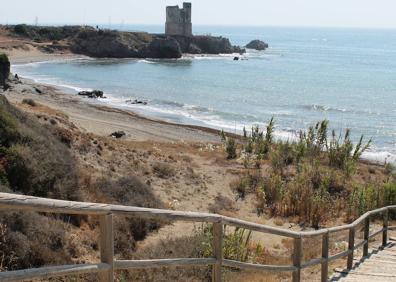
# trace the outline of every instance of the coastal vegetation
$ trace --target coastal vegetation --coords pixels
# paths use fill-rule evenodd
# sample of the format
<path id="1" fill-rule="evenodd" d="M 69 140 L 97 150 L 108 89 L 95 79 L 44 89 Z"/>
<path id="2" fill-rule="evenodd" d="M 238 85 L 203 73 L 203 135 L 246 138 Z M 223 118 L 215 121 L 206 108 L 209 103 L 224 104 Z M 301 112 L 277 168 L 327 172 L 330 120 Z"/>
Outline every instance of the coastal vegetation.
<path id="1" fill-rule="evenodd" d="M 79 165 L 74 151 L 71 147 L 73 136 L 68 130 L 59 126 L 60 120 L 44 118 L 45 124 L 41 124 L 36 118 L 22 112 L 9 104 L 5 96 L 0 96 L 0 192 L 19 193 L 34 196 L 77 201 L 102 200 L 109 203 L 156 208 L 163 208 L 164 204 L 154 195 L 151 187 L 144 183 L 134 175 L 111 177 L 103 175 L 92 181 L 79 170 Z M 0 271 L 34 267 L 50 264 L 54 265 L 58 264 L 71 263 L 81 255 L 82 250 L 87 249 L 98 250 L 95 238 L 81 237 L 78 230 L 87 229 L 89 234 L 95 234 L 98 227 L 97 219 L 84 216 L 60 216 L 38 213 L 10 212 L 0 212 Z M 136 248 L 136 241 L 144 239 L 146 235 L 162 225 L 158 222 L 128 218 L 118 218 L 115 223 L 116 229 L 115 247 L 117 252 L 126 254 Z M 88 152 L 91 148 L 91 143 L 79 144 L 80 152 Z M 33 101 L 23 101 L 29 107 L 38 105 Z"/>
<path id="2" fill-rule="evenodd" d="M 293 217 L 301 224 L 318 228 L 324 226 L 327 222 L 336 218 L 342 218 L 346 221 L 350 222 L 369 210 L 396 203 L 396 175 L 390 164 L 379 173 L 372 169 L 367 170 L 360 163 L 361 156 L 370 146 L 372 140 L 365 141 L 363 135 L 355 145 L 350 138 L 351 131 L 347 128 L 344 133 L 337 134 L 333 129 L 329 135 L 329 124 L 327 120 L 319 122 L 304 131 L 299 132 L 296 140 L 274 140 L 274 133 L 275 124 L 273 117 L 269 122 L 264 132 L 258 126 L 252 127 L 250 135 L 244 129 L 244 137 L 238 142 L 222 133 L 226 154 L 229 159 L 239 157 L 238 161 L 243 163 L 244 167 L 239 178 L 231 184 L 231 188 L 235 193 L 237 199 L 244 200 L 249 193 L 255 195 L 255 199 L 257 214 L 268 214 L 272 216 Z"/>
<path id="3" fill-rule="evenodd" d="M 338 224 L 340 220 L 350 221 L 366 210 L 395 202 L 395 173 L 393 165 L 379 166 L 362 162 L 359 158 L 371 143 L 362 137 L 360 142 L 352 144 L 350 132 L 334 135 L 326 121 L 320 122 L 297 135 L 297 139 L 280 141 L 275 138 L 276 120 L 272 119 L 264 129 L 254 127 L 240 136 L 221 133 L 224 144 L 203 142 L 189 143 L 136 142 L 127 139 L 131 132 L 124 128 L 127 137 L 118 139 L 106 135 L 102 136 L 80 130 L 65 114 L 43 104 L 50 96 L 46 87 L 15 84 L 13 89 L 24 86 L 25 91 L 17 94 L 18 100 L 11 105 L 4 96 L 0 96 L 0 159 L 1 191 L 64 199 L 182 210 L 206 211 L 268 224 L 267 220 L 278 226 L 297 229 L 314 227 L 318 228 Z M 6 212 L 0 214 L 0 244 L 1 270 L 12 270 L 47 265 L 98 262 L 98 218 L 86 216 L 55 216 L 47 214 Z M 190 228 L 185 224 L 151 221 L 118 217 L 114 218 L 115 228 L 115 254 L 118 259 L 137 259 L 191 257 L 206 257 L 211 255 L 211 225 L 206 225 Z M 224 239 L 224 257 L 253 263 L 274 264 L 290 264 L 291 241 L 286 239 L 272 242 L 254 232 L 227 226 Z M 207 267 L 121 271 L 116 274 L 119 281 L 156 281 L 161 280 L 204 281 L 209 279 L 211 270 Z M 224 274 L 226 281 L 256 280 L 249 274 L 225 267 Z M 304 254 L 309 258 L 318 257 L 314 242 L 304 245 Z M 95 281 L 95 277 L 87 275 L 76 281 Z M 343 250 L 344 246 L 333 244 L 330 249 Z M 265 274 L 267 279 L 279 279 L 275 275 Z"/>

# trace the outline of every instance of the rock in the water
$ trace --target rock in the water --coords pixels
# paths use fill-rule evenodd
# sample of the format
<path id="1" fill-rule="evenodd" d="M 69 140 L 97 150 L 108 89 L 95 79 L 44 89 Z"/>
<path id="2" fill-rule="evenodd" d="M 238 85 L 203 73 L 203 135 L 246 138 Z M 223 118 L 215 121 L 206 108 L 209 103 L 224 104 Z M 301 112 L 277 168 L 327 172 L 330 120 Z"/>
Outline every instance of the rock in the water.
<path id="1" fill-rule="evenodd" d="M 147 102 L 145 101 L 140 100 L 136 99 L 132 100 L 127 100 L 126 103 L 134 104 L 138 104 L 147 105 Z"/>
<path id="2" fill-rule="evenodd" d="M 269 47 L 268 44 L 260 40 L 252 40 L 251 42 L 246 45 L 246 48 L 253 49 L 261 51 L 267 49 Z"/>
<path id="3" fill-rule="evenodd" d="M 234 61 L 238 61 L 239 59 L 239 57 L 234 57 L 233 59 Z"/>
<path id="4" fill-rule="evenodd" d="M 176 39 L 170 37 L 166 37 L 162 38 L 158 37 L 145 46 L 139 50 L 139 56 L 143 58 L 182 58 L 182 52 L 179 44 Z"/>
<path id="5" fill-rule="evenodd" d="M 3 54 L 0 54 L 0 86 L 4 87 L 4 89 L 5 89 L 7 85 L 6 81 L 8 80 L 10 73 L 10 63 L 8 58 L 7 55 Z"/>
<path id="6" fill-rule="evenodd" d="M 209 54 L 224 54 L 237 53 L 242 54 L 246 51 L 238 46 L 233 46 L 230 42 L 228 38 L 221 37 L 207 36 L 194 36 L 192 39 L 192 44 L 196 45 L 197 47 L 201 49 L 202 53 Z"/>
<path id="7" fill-rule="evenodd" d="M 78 95 L 83 96 L 85 96 L 89 98 L 104 98 L 103 93 L 104 95 L 103 91 L 98 90 L 95 90 L 91 91 L 82 91 L 78 93 Z"/>
<path id="8" fill-rule="evenodd" d="M 127 134 L 123 131 L 115 131 L 117 132 L 113 132 L 110 136 L 111 136 L 118 139 L 123 137 Z"/>

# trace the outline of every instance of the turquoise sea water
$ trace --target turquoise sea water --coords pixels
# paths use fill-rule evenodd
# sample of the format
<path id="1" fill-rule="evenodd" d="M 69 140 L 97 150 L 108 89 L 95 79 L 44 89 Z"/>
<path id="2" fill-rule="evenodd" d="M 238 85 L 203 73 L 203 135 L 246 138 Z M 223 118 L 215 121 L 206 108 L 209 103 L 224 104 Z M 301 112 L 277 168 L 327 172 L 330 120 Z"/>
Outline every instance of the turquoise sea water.
<path id="1" fill-rule="evenodd" d="M 108 98 L 100 102 L 130 109 L 144 115 L 175 122 L 221 128 L 232 132 L 241 130 L 243 126 L 249 127 L 254 124 L 265 124 L 273 115 L 276 119 L 278 136 L 292 139 L 297 131 L 323 119 L 328 119 L 337 132 L 350 127 L 355 141 L 360 134 L 373 138 L 373 148 L 365 157 L 391 161 L 396 156 L 396 30 L 333 29 L 319 28 L 231 27 L 201 26 L 194 29 L 195 34 L 223 35 L 230 38 L 233 44 L 244 45 L 253 39 L 261 39 L 269 43 L 270 48 L 262 52 L 249 50 L 242 60 L 233 62 L 233 55 L 223 56 L 187 57 L 177 60 L 126 60 L 94 59 L 35 63 L 13 66 L 13 71 L 36 81 L 66 87 L 72 95 L 82 89 L 102 89 Z M 128 26 L 128 30 L 143 30 L 151 32 L 162 32 L 162 26 Z M 148 105 L 130 105 L 125 101 L 136 98 L 147 101 Z"/>

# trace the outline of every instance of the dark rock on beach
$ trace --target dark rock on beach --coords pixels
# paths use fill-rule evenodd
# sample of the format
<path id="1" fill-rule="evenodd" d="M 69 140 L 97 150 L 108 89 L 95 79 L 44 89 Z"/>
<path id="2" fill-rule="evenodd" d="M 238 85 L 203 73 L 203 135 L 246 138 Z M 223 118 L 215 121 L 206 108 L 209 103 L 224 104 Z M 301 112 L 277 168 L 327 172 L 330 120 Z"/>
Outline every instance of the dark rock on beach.
<path id="1" fill-rule="evenodd" d="M 253 49 L 261 51 L 266 49 L 270 46 L 268 44 L 260 40 L 253 40 L 247 44 L 246 47 L 246 48 Z"/>
<path id="2" fill-rule="evenodd" d="M 118 139 L 123 137 L 127 134 L 123 131 L 115 131 L 117 132 L 113 132 L 110 136 L 111 136 Z"/>
<path id="3" fill-rule="evenodd" d="M 82 91 L 78 93 L 78 95 L 83 96 L 90 98 L 105 98 L 104 95 L 103 91 L 98 90 L 95 90 L 91 91 Z"/>
<path id="4" fill-rule="evenodd" d="M 145 101 L 140 100 L 136 99 L 132 100 L 127 100 L 126 103 L 132 104 L 136 104 L 147 105 L 147 102 Z"/>

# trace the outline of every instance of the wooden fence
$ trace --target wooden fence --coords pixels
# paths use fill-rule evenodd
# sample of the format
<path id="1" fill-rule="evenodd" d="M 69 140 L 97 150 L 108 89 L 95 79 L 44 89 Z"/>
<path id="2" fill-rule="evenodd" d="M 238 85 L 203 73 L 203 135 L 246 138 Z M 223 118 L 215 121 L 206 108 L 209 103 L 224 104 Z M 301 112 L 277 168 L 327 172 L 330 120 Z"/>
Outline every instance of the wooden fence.
<path id="1" fill-rule="evenodd" d="M 388 215 L 390 210 L 396 210 L 396 206 L 390 206 L 367 212 L 351 224 L 316 231 L 302 232 L 297 232 L 249 222 L 219 215 L 213 214 L 142 208 L 117 205 L 77 202 L 48 199 L 4 193 L 0 193 L 0 210 L 7 211 L 14 210 L 83 215 L 95 215 L 100 217 L 100 253 L 101 261 L 94 264 L 89 264 L 54 266 L 14 271 L 0 272 L 0 281 L 20 281 L 78 274 L 97 273 L 101 282 L 114 281 L 114 271 L 118 270 L 137 269 L 174 266 L 212 266 L 212 281 L 220 282 L 222 278 L 222 266 L 261 271 L 284 272 L 292 272 L 292 282 L 300 281 L 302 269 L 321 264 L 321 281 L 328 281 L 328 264 L 332 261 L 347 256 L 347 268 L 352 269 L 354 252 L 358 248 L 363 246 L 363 255 L 368 256 L 369 239 L 382 233 L 382 243 L 384 247 L 388 242 L 388 230 L 396 230 L 396 226 L 388 226 Z M 213 224 L 213 258 L 188 258 L 166 259 L 136 260 L 114 260 L 114 251 L 113 215 L 121 215 L 141 218 L 174 221 L 204 222 Z M 294 240 L 293 255 L 293 265 L 261 265 L 231 260 L 223 258 L 222 250 L 223 236 L 223 228 L 227 225 L 259 232 L 287 237 Z M 322 257 L 303 262 L 303 239 L 322 236 Z M 348 249 L 335 255 L 329 256 L 329 235 L 349 229 L 349 240 Z M 383 228 L 370 234 L 370 217 L 382 214 L 383 222 Z M 364 238 L 361 242 L 355 243 L 355 235 L 358 225 L 364 223 Z"/>

